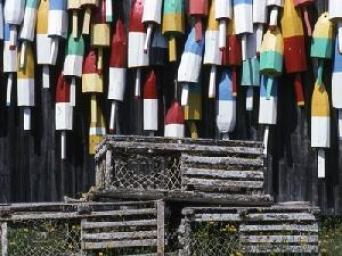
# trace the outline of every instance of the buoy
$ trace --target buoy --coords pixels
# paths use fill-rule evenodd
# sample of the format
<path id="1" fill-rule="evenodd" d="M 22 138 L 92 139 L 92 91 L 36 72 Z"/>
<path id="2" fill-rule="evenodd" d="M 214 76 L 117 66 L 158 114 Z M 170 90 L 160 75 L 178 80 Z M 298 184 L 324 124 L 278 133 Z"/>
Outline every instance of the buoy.
<path id="1" fill-rule="evenodd" d="M 136 73 L 134 95 L 136 97 L 140 97 L 141 93 L 141 68 L 149 65 L 149 59 L 148 50 L 146 53 L 144 50 L 144 46 L 146 38 L 146 34 L 144 26 L 142 22 L 143 10 L 143 0 L 133 0 L 131 4 L 130 21 L 129 31 L 128 36 L 128 68 L 136 68 Z"/>

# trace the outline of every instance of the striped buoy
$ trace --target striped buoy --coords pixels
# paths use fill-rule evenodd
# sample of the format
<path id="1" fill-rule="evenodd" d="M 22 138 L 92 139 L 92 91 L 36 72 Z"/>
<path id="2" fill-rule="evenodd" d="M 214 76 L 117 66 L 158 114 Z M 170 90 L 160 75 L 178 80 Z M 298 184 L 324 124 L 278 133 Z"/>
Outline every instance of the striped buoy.
<path id="1" fill-rule="evenodd" d="M 318 148 L 318 178 L 325 178 L 325 155 L 324 148 L 330 148 L 330 110 L 329 97 L 322 80 L 323 76 L 323 65 L 320 65 L 318 72 L 318 77 L 314 89 L 312 97 L 311 114 L 311 147 Z"/>
<path id="2" fill-rule="evenodd" d="M 311 50 L 311 57 L 318 58 L 318 64 L 317 79 L 314 88 L 311 105 L 311 147 L 318 148 L 318 178 L 325 178 L 325 153 L 323 148 L 330 148 L 330 109 L 329 98 L 324 85 L 323 81 L 324 59 L 331 59 L 333 52 L 333 25 L 329 18 L 328 13 L 323 13 L 319 18 L 316 24 L 312 35 Z"/>
<path id="3" fill-rule="evenodd" d="M 10 39 L 10 25 L 6 23 L 5 22 L 4 29 L 4 35 L 3 56 L 3 71 L 4 73 L 8 73 L 7 84 L 7 92 L 6 105 L 10 107 L 11 101 L 11 96 L 14 77 L 13 78 L 13 73 L 17 72 L 17 47 L 12 48 L 12 43 Z"/>
<path id="4" fill-rule="evenodd" d="M 111 110 L 109 128 L 110 132 L 114 132 L 116 119 L 116 114 L 118 107 L 117 102 L 122 102 L 124 99 L 124 95 L 126 84 L 127 57 L 127 37 L 124 24 L 122 20 L 118 19 L 116 23 L 116 29 L 114 34 L 112 38 L 111 53 L 109 65 L 109 78 L 108 95 L 108 99 L 112 101 L 111 106 Z"/>
<path id="5" fill-rule="evenodd" d="M 131 5 L 130 19 L 130 23 L 128 37 L 128 68 L 136 68 L 136 73 L 134 95 L 136 97 L 140 97 L 141 93 L 141 68 L 149 65 L 149 58 L 148 51 L 146 52 L 144 51 L 144 47 L 146 36 L 144 25 L 142 22 L 143 9 L 143 5 L 144 1 L 142 0 L 132 0 Z"/>
<path id="6" fill-rule="evenodd" d="M 303 14 L 308 36 L 311 36 L 312 32 L 309 15 L 308 9 L 307 7 L 315 4 L 315 0 L 294 0 L 294 3 L 296 7 L 301 7 L 303 10 Z M 332 6 L 331 0 L 329 0 L 329 12 L 330 14 L 331 10 L 330 8 L 334 8 L 334 6 Z M 338 1 L 334 1 L 339 5 L 337 6 L 335 6 L 338 10 L 340 6 L 339 7 L 340 2 L 337 0 Z"/>
<path id="7" fill-rule="evenodd" d="M 21 42 L 20 53 L 20 68 L 23 68 L 25 64 L 26 48 L 28 43 L 30 43 L 34 41 L 37 17 L 37 13 L 39 2 L 38 0 L 27 0 L 26 2 L 24 15 L 23 22 L 21 25 L 19 34 L 19 38 Z"/>
<path id="8" fill-rule="evenodd" d="M 177 81 L 183 83 L 182 93 L 182 97 L 181 101 L 183 106 L 187 105 L 188 101 L 188 97 L 189 83 L 198 83 L 199 81 L 200 74 L 202 63 L 202 57 L 204 49 L 204 39 L 200 40 L 201 41 L 196 41 L 196 35 L 195 28 L 193 27 L 187 38 L 182 56 L 178 70 L 178 74 Z"/>
<path id="9" fill-rule="evenodd" d="M 102 93 L 103 91 L 103 80 L 102 76 L 97 68 L 97 58 L 96 53 L 94 49 L 91 49 L 86 56 L 83 64 L 82 73 L 82 93 Z"/>
<path id="10" fill-rule="evenodd" d="M 189 15 L 193 16 L 195 20 L 195 27 L 194 25 L 195 31 L 195 41 L 201 41 L 203 38 L 203 28 L 202 19 L 206 17 L 207 17 L 209 9 L 209 4 L 208 0 L 189 0 Z"/>
<path id="11" fill-rule="evenodd" d="M 277 122 L 277 94 L 278 82 L 276 78 L 263 76 L 261 78 L 260 92 L 259 115 L 258 120 L 259 124 L 264 124 L 265 126 L 263 142 L 264 146 L 264 154 L 267 155 L 268 149 L 269 127 L 271 125 L 275 125 Z"/>
<path id="12" fill-rule="evenodd" d="M 276 28 L 271 31 L 270 28 L 265 35 L 260 49 L 260 72 L 268 77 L 273 78 L 280 76 L 282 74 L 283 66 L 283 59 L 284 45 L 283 40 L 278 28 Z M 272 83 L 267 83 L 267 98 L 269 98 L 271 94 L 272 88 Z"/>
<path id="13" fill-rule="evenodd" d="M 150 71 L 144 84 L 143 91 L 143 110 L 144 116 L 143 114 L 144 119 L 143 124 L 143 128 L 144 130 L 149 132 L 153 136 L 155 131 L 158 131 L 158 94 L 156 78 L 154 71 Z"/>
<path id="14" fill-rule="evenodd" d="M 81 0 L 81 7 L 85 9 L 84 13 L 82 29 L 82 34 L 85 35 L 89 35 L 90 29 L 90 23 L 92 11 L 92 9 L 96 8 L 98 5 L 98 0 Z"/>
<path id="15" fill-rule="evenodd" d="M 169 0 L 164 2 L 163 8 L 162 31 L 163 35 L 168 38 L 169 60 L 171 62 L 175 62 L 177 59 L 177 45 L 176 38 L 183 36 L 185 29 L 185 14 L 184 16 L 185 9 L 184 0 Z"/>
<path id="16" fill-rule="evenodd" d="M 66 0 L 49 0 L 48 25 L 48 35 L 52 40 L 50 56 L 50 62 L 55 63 L 58 54 L 59 44 L 59 39 L 67 39 L 68 27 L 68 23 L 67 4 Z"/>
<path id="17" fill-rule="evenodd" d="M 49 73 L 50 73 L 49 65 L 56 65 L 56 59 L 52 60 L 50 59 L 52 44 L 52 39 L 48 35 L 48 29 L 49 17 L 48 19 L 49 11 L 49 1 L 41 1 L 38 10 L 37 17 L 36 40 L 36 46 L 37 64 L 43 65 L 42 76 L 42 80 L 43 88 L 50 88 L 50 77 Z"/>
<path id="18" fill-rule="evenodd" d="M 219 22 L 220 21 L 216 20 L 215 14 L 216 0 L 213 0 L 209 13 L 208 24 L 205 34 L 205 44 L 204 59 L 203 63 L 207 65 L 211 65 L 211 69 L 210 73 L 209 84 L 208 98 L 215 98 L 216 92 L 215 93 L 216 87 L 216 80 L 217 66 L 222 64 L 222 53 L 219 47 Z"/>
<path id="19" fill-rule="evenodd" d="M 24 107 L 24 130 L 31 130 L 31 107 L 35 107 L 35 66 L 32 48 L 29 44 L 26 50 L 26 63 L 25 68 L 22 69 L 18 68 L 17 77 L 17 105 L 20 107 Z"/>
<path id="20" fill-rule="evenodd" d="M 283 7 L 284 1 L 285 0 L 267 0 L 267 5 L 270 10 L 269 21 L 269 25 L 271 28 L 279 26 L 278 25 L 278 19 L 279 9 Z"/>
<path id="21" fill-rule="evenodd" d="M 222 51 L 226 46 L 226 32 L 227 24 L 232 18 L 233 14 L 233 9 L 232 5 L 231 0 L 217 0 L 213 2 L 212 3 L 213 6 L 215 3 L 215 18 L 218 20 L 219 24 L 219 47 Z"/>
<path id="22" fill-rule="evenodd" d="M 284 8 L 284 12 L 281 19 L 281 25 L 282 33 L 284 40 L 284 59 L 285 69 L 287 73 L 295 73 L 295 90 L 297 105 L 300 106 L 304 105 L 304 96 L 301 76 L 300 72 L 305 72 L 307 69 L 306 54 L 305 43 L 305 39 L 301 17 L 299 12 L 294 5 L 293 0 L 285 0 Z"/>
<path id="23" fill-rule="evenodd" d="M 61 135 L 61 159 L 66 159 L 66 131 L 71 131 L 73 128 L 73 108 L 70 103 L 70 85 L 64 78 L 63 74 L 61 73 L 58 78 L 56 89 L 56 93 L 55 114 L 55 121 L 56 131 L 60 131 Z"/>
<path id="24" fill-rule="evenodd" d="M 66 76 L 70 76 L 72 80 L 71 83 L 70 93 L 71 95 L 70 102 L 72 106 L 76 106 L 76 77 L 81 79 L 82 75 L 83 55 L 84 55 L 85 47 L 83 37 L 81 36 L 75 38 L 71 33 L 68 39 L 66 51 L 66 56 L 64 62 L 63 75 Z"/>
<path id="25" fill-rule="evenodd" d="M 342 140 L 342 55 L 339 50 L 339 45 L 340 45 L 338 36 L 337 35 L 335 42 L 335 55 L 333 64 L 332 81 L 331 87 L 332 105 L 334 108 L 338 109 L 338 123 L 339 135 L 339 139 Z"/>
<path id="26" fill-rule="evenodd" d="M 196 122 L 201 120 L 202 118 L 202 103 L 201 88 L 200 84 L 194 84 L 189 87 L 189 96 L 188 105 L 184 107 L 184 118 L 190 131 L 191 137 L 193 139 L 198 139 L 199 135 L 198 134 L 198 130 L 196 124 Z"/>
<path id="27" fill-rule="evenodd" d="M 144 50 L 147 52 L 150 46 L 150 45 L 152 38 L 153 31 L 157 25 L 160 25 L 161 23 L 162 6 L 163 2 L 162 0 L 150 0 L 144 2 L 144 7 L 143 12 L 142 21 L 145 25 L 147 28 L 146 37 L 144 45 Z"/>
<path id="28" fill-rule="evenodd" d="M 77 38 L 78 36 L 78 12 L 80 11 L 81 7 L 81 0 L 68 0 L 67 3 L 67 7 L 68 11 L 72 13 L 72 31 L 71 33 L 74 38 Z"/>
<path id="29" fill-rule="evenodd" d="M 25 8 L 25 0 L 17 0 L 15 1 L 11 0 L 7 0 L 6 2 L 5 0 L 4 11 L 4 18 L 5 22 L 9 25 L 10 34 L 9 38 L 10 46 L 12 47 L 16 47 L 17 45 L 17 26 L 21 25 L 23 21 Z"/>
<path id="30" fill-rule="evenodd" d="M 184 113 L 182 108 L 180 104 L 176 101 L 174 101 L 171 105 L 166 114 L 164 124 L 164 135 L 165 137 L 184 138 L 185 134 L 185 128 Z"/>
<path id="31" fill-rule="evenodd" d="M 247 34 L 253 33 L 253 0 L 233 0 L 234 8 L 235 29 L 236 33 L 237 34 L 241 36 L 242 52 L 242 56 L 243 60 L 246 60 L 246 56 L 247 48 L 250 46 L 247 46 Z"/>
<path id="32" fill-rule="evenodd" d="M 229 133 L 235 130 L 236 122 L 236 98 L 233 94 L 232 75 L 229 69 L 225 68 L 222 72 L 220 81 L 218 87 L 218 93 L 216 102 L 217 106 L 216 105 L 217 110 L 216 115 L 216 123 L 219 134 L 225 139 L 229 139 Z"/>

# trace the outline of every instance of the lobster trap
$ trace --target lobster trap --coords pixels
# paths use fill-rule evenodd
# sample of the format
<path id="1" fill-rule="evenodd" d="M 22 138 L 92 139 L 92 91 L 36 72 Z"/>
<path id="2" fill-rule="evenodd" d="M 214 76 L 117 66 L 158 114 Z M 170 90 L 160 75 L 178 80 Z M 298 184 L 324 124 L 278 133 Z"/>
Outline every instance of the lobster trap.
<path id="1" fill-rule="evenodd" d="M 159 137 L 119 136 L 109 136 L 99 145 L 96 156 L 96 194 L 100 197 L 120 198 L 163 199 L 175 201 L 210 203 L 214 201 L 221 204 L 240 205 L 269 205 L 273 202 L 271 196 L 263 194 L 264 180 L 264 159 L 262 142 L 195 140 L 187 139 L 174 139 Z"/>
<path id="2" fill-rule="evenodd" d="M 216 207 L 212 208 L 194 207 L 183 208 L 183 219 L 178 232 L 181 246 L 180 255 L 185 256 L 194 256 L 241 255 L 318 255 L 318 226 L 316 218 L 318 210 L 307 205 L 290 205 L 278 205 L 270 207 L 242 208 Z"/>
<path id="3" fill-rule="evenodd" d="M 1 237 L 1 248 L 2 256 L 14 255 L 19 256 L 53 256 L 100 255 L 165 255 L 167 242 L 165 232 L 165 209 L 163 201 L 141 201 L 139 202 L 115 202 L 109 203 L 103 202 L 99 203 L 47 204 L 22 205 L 18 204 L 0 207 Z"/>

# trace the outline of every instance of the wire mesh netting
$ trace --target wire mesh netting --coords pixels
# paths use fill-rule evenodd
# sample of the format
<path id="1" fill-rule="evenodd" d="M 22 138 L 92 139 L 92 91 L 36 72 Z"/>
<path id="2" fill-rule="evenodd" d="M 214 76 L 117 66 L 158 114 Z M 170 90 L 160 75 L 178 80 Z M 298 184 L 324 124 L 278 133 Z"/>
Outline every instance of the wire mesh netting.
<path id="1" fill-rule="evenodd" d="M 132 156 L 128 155 L 122 156 L 116 155 L 114 163 L 114 172 L 112 186 L 117 189 L 148 190 L 146 189 L 157 190 L 179 190 L 181 187 L 181 182 L 179 162 L 179 158 L 174 156 L 152 156 L 136 155 Z"/>
<path id="2" fill-rule="evenodd" d="M 73 256 L 80 255 L 81 248 L 80 237 L 80 222 L 74 222 L 70 220 L 26 220 L 22 221 L 8 222 L 8 255 L 23 256 Z"/>
<path id="3" fill-rule="evenodd" d="M 243 255 L 241 249 L 241 244 L 239 240 L 237 225 L 225 222 L 203 222 L 199 223 L 192 223 L 191 228 L 190 240 L 189 243 L 190 247 L 191 255 L 196 256 L 208 256 L 231 255 Z"/>

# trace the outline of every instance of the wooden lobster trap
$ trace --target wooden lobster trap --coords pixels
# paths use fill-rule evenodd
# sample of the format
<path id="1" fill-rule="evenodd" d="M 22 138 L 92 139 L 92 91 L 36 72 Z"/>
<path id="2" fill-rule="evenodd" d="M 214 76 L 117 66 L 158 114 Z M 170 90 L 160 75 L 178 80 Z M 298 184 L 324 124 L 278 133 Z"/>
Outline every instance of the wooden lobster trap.
<path id="1" fill-rule="evenodd" d="M 183 209 L 183 219 L 178 231 L 181 248 L 179 255 L 183 256 L 208 255 L 206 256 L 228 255 L 318 255 L 318 223 L 316 216 L 318 213 L 318 209 L 305 204 L 295 203 L 289 204 L 277 205 L 270 207 L 250 207 L 246 208 L 236 207 L 188 207 Z"/>
<path id="2" fill-rule="evenodd" d="M 179 201 L 209 203 L 217 203 L 235 205 L 268 205 L 272 203 L 272 197 L 263 193 L 264 183 L 264 159 L 262 142 L 197 140 L 185 139 L 173 139 L 160 137 L 112 136 L 105 139 L 98 148 L 96 156 L 97 167 L 96 172 L 96 194 L 101 197 L 123 198 L 160 199 Z"/>
<path id="3" fill-rule="evenodd" d="M 1 246 L 2 256 L 33 256 L 42 255 L 49 256 L 66 255 L 70 256 L 91 255 L 165 255 L 166 249 L 165 210 L 164 201 L 107 202 L 53 203 L 25 204 L 16 204 L 4 206 L 0 206 L 1 240 Z"/>

